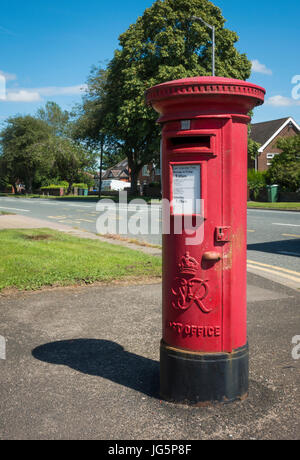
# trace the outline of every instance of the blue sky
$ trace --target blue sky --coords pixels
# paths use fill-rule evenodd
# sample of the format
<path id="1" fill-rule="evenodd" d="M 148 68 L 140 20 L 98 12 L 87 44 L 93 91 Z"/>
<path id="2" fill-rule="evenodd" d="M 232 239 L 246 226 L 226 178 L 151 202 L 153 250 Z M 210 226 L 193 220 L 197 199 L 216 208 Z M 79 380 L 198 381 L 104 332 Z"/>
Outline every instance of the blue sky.
<path id="1" fill-rule="evenodd" d="M 154 2 L 150 0 L 114 0 L 113 2 L 97 0 L 42 0 L 15 0 L 11 2 L 1 2 L 0 29 L 1 48 L 0 57 L 0 122 L 17 113 L 32 114 L 48 100 L 53 100 L 69 111 L 81 99 L 81 88 L 85 83 L 92 65 L 109 61 L 118 45 L 118 37 Z M 253 63 L 253 70 L 250 81 L 267 88 L 266 104 L 255 111 L 253 122 L 259 122 L 288 116 L 292 116 L 300 125 L 300 87 L 297 91 L 296 83 L 300 83 L 300 65 L 299 28 L 300 6 L 299 0 L 287 0 L 283 3 L 272 0 L 253 0 L 249 3 L 238 0 L 214 0 L 213 3 L 220 7 L 227 22 L 226 27 L 237 32 L 240 38 L 237 47 L 239 51 L 244 52 Z M 6 80 L 6 100 L 1 99 L 1 74 Z"/>

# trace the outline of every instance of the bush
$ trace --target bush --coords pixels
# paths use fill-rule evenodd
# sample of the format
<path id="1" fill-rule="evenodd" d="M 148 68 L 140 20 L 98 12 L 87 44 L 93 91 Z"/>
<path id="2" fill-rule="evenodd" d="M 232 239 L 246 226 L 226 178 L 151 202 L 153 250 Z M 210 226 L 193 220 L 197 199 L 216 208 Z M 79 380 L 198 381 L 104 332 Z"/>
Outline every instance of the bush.
<path id="1" fill-rule="evenodd" d="M 250 197 L 254 199 L 256 202 L 262 189 L 265 187 L 266 183 L 266 171 L 255 171 L 254 169 L 250 169 L 248 172 L 248 184 L 250 192 Z"/>
<path id="2" fill-rule="evenodd" d="M 41 187 L 41 190 L 44 191 L 52 189 L 59 189 L 63 188 L 66 189 L 67 187 L 60 185 L 53 185 L 55 184 L 52 185 Z"/>
<path id="3" fill-rule="evenodd" d="M 276 184 L 280 185 L 282 191 L 295 192 L 300 191 L 300 135 L 289 138 L 283 138 L 278 141 L 277 146 L 282 149 L 282 153 L 273 159 L 272 164 L 267 173 L 267 179 L 270 184 Z"/>
<path id="4" fill-rule="evenodd" d="M 151 182 L 150 184 L 149 182 L 149 187 L 152 188 L 159 188 L 161 187 L 161 183 L 159 182 Z"/>
<path id="5" fill-rule="evenodd" d="M 84 183 L 75 183 L 71 186 L 74 188 L 77 187 L 75 188 L 82 189 L 88 189 L 88 185 Z"/>
<path id="6" fill-rule="evenodd" d="M 43 184 L 41 188 L 68 188 L 69 185 L 68 182 L 64 181 L 55 180 L 51 179 L 53 180 L 45 181 Z"/>

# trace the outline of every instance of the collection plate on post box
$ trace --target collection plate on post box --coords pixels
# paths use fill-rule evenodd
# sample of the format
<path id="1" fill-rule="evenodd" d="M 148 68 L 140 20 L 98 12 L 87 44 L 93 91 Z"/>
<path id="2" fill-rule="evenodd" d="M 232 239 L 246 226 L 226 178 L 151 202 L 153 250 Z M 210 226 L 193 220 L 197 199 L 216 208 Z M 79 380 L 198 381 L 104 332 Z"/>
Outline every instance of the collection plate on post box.
<path id="1" fill-rule="evenodd" d="M 173 215 L 187 215 L 200 214 L 201 210 L 201 174 L 200 176 L 201 168 L 200 164 L 184 165 L 181 164 L 177 165 L 172 165 L 173 179 L 172 189 L 173 191 Z"/>

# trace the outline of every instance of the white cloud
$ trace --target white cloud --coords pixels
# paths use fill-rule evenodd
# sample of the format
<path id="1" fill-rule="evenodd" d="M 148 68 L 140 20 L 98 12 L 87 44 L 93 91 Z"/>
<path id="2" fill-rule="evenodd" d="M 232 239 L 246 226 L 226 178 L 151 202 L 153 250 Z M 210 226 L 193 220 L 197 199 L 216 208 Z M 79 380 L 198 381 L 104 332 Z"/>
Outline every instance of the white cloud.
<path id="1" fill-rule="evenodd" d="M 44 98 L 47 98 L 57 96 L 73 96 L 82 94 L 87 89 L 87 85 L 83 84 L 70 86 L 54 86 L 35 88 L 21 88 L 17 87 L 13 88 L 6 88 L 6 83 L 9 81 L 13 81 L 17 80 L 17 75 L 0 70 L 0 100 L 5 100 L 11 102 L 35 102 L 40 101 Z M 1 32 L 1 25 L 0 30 Z"/>
<path id="2" fill-rule="evenodd" d="M 47 87 L 27 89 L 7 89 L 6 96 L 6 101 L 13 102 L 35 102 L 42 101 L 43 97 L 66 96 L 80 95 L 87 87 L 87 85 L 83 84 L 82 85 L 78 85 L 63 87 Z"/>
<path id="3" fill-rule="evenodd" d="M 2 75 L 6 80 L 7 81 L 12 81 L 17 80 L 17 76 L 14 74 L 8 73 L 4 71 L 0 70 L 0 75 Z"/>
<path id="4" fill-rule="evenodd" d="M 41 96 L 50 96 L 69 95 L 77 95 L 82 93 L 82 92 L 86 90 L 87 86 L 87 85 L 83 84 L 82 85 L 78 85 L 63 87 L 45 87 L 36 89 L 36 91 L 38 91 Z"/>
<path id="5" fill-rule="evenodd" d="M 291 98 L 285 97 L 280 95 L 276 95 L 271 97 L 266 101 L 267 104 L 272 106 L 275 107 L 283 107 L 298 106 L 300 105 L 300 101 L 295 100 Z"/>
<path id="6" fill-rule="evenodd" d="M 38 92 L 25 90 L 8 90 L 6 96 L 6 101 L 11 102 L 36 102 L 41 100 L 40 94 Z"/>
<path id="7" fill-rule="evenodd" d="M 253 60 L 251 61 L 252 65 L 252 71 L 257 73 L 261 73 L 267 75 L 272 75 L 272 70 L 267 68 L 266 65 L 265 65 L 261 63 L 257 60 Z"/>

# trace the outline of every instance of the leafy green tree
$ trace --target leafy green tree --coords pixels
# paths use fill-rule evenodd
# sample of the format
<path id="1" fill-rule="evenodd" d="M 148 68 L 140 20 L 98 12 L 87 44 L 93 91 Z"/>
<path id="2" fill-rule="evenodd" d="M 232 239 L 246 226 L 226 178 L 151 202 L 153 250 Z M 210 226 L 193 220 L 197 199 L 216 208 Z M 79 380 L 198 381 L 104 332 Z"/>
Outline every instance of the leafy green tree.
<path id="1" fill-rule="evenodd" d="M 77 105 L 74 110 L 75 114 L 75 119 L 72 124 L 71 137 L 76 140 L 84 142 L 88 148 L 94 149 L 98 149 L 100 145 L 103 141 L 106 133 L 104 131 L 104 106 L 105 88 L 107 77 L 107 72 L 102 69 L 98 69 L 94 66 L 88 78 L 88 92 L 83 97 L 82 105 Z"/>
<path id="2" fill-rule="evenodd" d="M 1 163 L 1 169 L 6 175 L 14 186 L 19 180 L 25 184 L 28 193 L 32 193 L 33 183 L 38 172 L 46 174 L 50 171 L 54 160 L 52 153 L 48 151 L 48 155 L 44 154 L 42 147 L 45 141 L 49 139 L 51 135 L 51 131 L 47 123 L 28 115 L 26 116 L 18 116 L 12 117 L 7 120 L 7 126 L 0 132 L 0 139 L 2 148 Z"/>
<path id="3" fill-rule="evenodd" d="M 53 155 L 54 159 L 52 172 L 55 177 L 59 177 L 59 179 L 69 183 L 67 194 L 71 193 L 73 183 L 78 182 L 83 178 L 83 171 L 91 165 L 92 161 L 87 152 L 82 146 L 67 138 L 52 136 L 40 147 L 45 154 Z"/>
<path id="4" fill-rule="evenodd" d="M 38 109 L 37 114 L 37 118 L 44 121 L 48 124 L 52 131 L 53 135 L 65 136 L 69 134 L 70 128 L 70 120 L 71 116 L 69 112 L 62 110 L 60 106 L 56 102 L 48 101 L 45 106 Z"/>
<path id="5" fill-rule="evenodd" d="M 153 110 L 145 105 L 144 96 L 145 90 L 153 85 L 174 79 L 187 77 L 211 75 L 212 70 L 211 57 L 212 48 L 210 31 L 201 23 L 192 20 L 192 16 L 200 16 L 206 21 L 216 27 L 216 75 L 242 79 L 247 79 L 251 72 L 251 65 L 245 54 L 240 54 L 235 47 L 238 37 L 236 33 L 224 28 L 225 20 L 222 16 L 220 9 L 207 0 L 157 0 L 127 31 L 119 37 L 120 47 L 107 67 L 106 81 L 102 87 L 105 90 L 98 94 L 103 104 L 103 116 L 101 120 L 106 133 L 118 139 L 124 153 L 127 156 L 132 179 L 132 191 L 136 192 L 137 177 L 142 166 L 153 160 L 159 160 L 159 130 L 155 122 L 157 117 Z M 88 85 L 94 99 L 98 89 L 93 81 L 94 85 Z M 99 79 L 103 74 L 103 69 L 99 69 Z M 94 71 L 94 80 L 98 73 Z"/>
<path id="6" fill-rule="evenodd" d="M 89 168 L 93 166 L 93 153 L 90 145 L 86 143 L 85 148 L 81 143 L 81 136 L 83 128 L 88 129 L 91 135 L 91 125 L 82 118 L 80 123 L 76 124 L 73 119 L 75 117 L 75 113 L 62 110 L 60 106 L 54 102 L 47 102 L 45 108 L 40 108 L 37 113 L 37 117 L 47 123 L 51 130 L 52 136 L 47 142 L 43 144 L 42 149 L 49 154 L 54 156 L 54 163 L 52 173 L 56 175 L 58 180 L 64 180 L 68 182 L 68 194 L 71 191 L 73 182 L 91 181 L 84 172 L 85 167 Z M 43 182 L 49 182 L 49 178 Z"/>
<path id="7" fill-rule="evenodd" d="M 294 192 L 300 190 L 300 135 L 298 135 L 293 137 L 280 139 L 277 144 L 278 148 L 282 149 L 282 153 L 275 156 L 269 169 L 267 172 L 267 181 L 271 184 L 279 184 L 283 190 Z"/>
<path id="8" fill-rule="evenodd" d="M 11 184 L 11 185 L 16 183 L 16 180 L 13 178 L 13 180 L 9 180 L 13 177 L 8 174 L 11 172 L 7 169 L 7 165 L 6 160 L 5 162 L 3 158 L 0 154 L 0 191 L 4 190 L 5 189 Z"/>
<path id="9" fill-rule="evenodd" d="M 260 146 L 261 148 L 261 144 L 255 141 L 251 138 L 251 124 L 249 124 L 248 127 L 248 164 L 254 162 L 258 156 L 259 152 L 258 153 Z M 249 114 L 249 115 L 252 119 L 253 113 L 253 111 L 252 110 Z"/>
<path id="10" fill-rule="evenodd" d="M 88 79 L 89 89 L 88 94 L 84 96 L 82 105 L 75 108 L 77 115 L 76 119 L 73 121 L 71 135 L 78 142 L 83 142 L 87 148 L 94 156 L 94 170 L 98 169 L 102 176 L 102 171 L 116 164 L 124 159 L 125 155 L 122 148 L 122 144 L 112 135 L 108 135 L 105 129 L 104 118 L 105 118 L 104 103 L 105 89 L 107 74 L 105 70 L 94 67 Z M 102 182 L 100 179 L 99 190 L 99 198 L 101 195 L 101 186 Z M 96 164 L 98 157 L 100 163 Z"/>
<path id="11" fill-rule="evenodd" d="M 251 199 L 252 197 L 256 202 L 258 200 L 261 190 L 265 187 L 266 183 L 266 171 L 255 171 L 254 169 L 250 169 L 249 171 L 248 169 L 248 183 L 251 195 Z"/>

